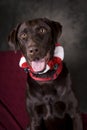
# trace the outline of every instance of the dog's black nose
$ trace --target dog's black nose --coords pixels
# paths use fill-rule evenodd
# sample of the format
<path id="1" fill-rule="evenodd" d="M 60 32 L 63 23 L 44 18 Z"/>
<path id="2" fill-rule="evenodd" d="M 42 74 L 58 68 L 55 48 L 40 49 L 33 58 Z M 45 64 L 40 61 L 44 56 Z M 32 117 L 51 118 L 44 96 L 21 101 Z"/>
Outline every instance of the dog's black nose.
<path id="1" fill-rule="evenodd" d="M 29 47 L 28 50 L 30 55 L 34 55 L 38 53 L 38 51 L 39 51 L 37 47 Z"/>

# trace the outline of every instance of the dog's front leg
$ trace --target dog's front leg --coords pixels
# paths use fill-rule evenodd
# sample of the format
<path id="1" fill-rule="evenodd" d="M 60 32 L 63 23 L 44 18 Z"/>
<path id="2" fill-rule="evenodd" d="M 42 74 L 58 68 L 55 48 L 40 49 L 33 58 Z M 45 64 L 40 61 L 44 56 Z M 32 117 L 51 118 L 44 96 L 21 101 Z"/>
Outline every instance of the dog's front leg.
<path id="1" fill-rule="evenodd" d="M 33 113 L 34 115 L 32 117 L 30 112 L 29 111 L 29 115 L 30 121 L 29 125 L 28 125 L 26 130 L 42 130 L 42 119 L 41 119 L 38 117 L 37 116 L 34 111 Z"/>
<path id="2" fill-rule="evenodd" d="M 30 128 L 30 130 L 42 130 L 41 125 L 41 120 L 39 119 L 34 117 L 34 118 L 31 119 Z"/>
<path id="3" fill-rule="evenodd" d="M 28 108 L 28 110 L 30 121 L 29 125 L 26 130 L 42 130 L 42 120 L 37 114 L 35 111 L 30 111 Z"/>
<path id="4" fill-rule="evenodd" d="M 78 107 L 78 102 L 72 90 L 69 92 L 68 99 L 69 99 L 68 102 L 68 112 L 70 115 L 73 121 L 73 130 L 83 130 L 82 120 L 81 117 Z"/>
<path id="5" fill-rule="evenodd" d="M 79 113 L 77 113 L 74 115 L 73 122 L 73 130 L 83 130 L 82 122 L 81 117 Z"/>
<path id="6" fill-rule="evenodd" d="M 29 107 L 28 105 L 27 110 L 29 114 L 30 120 L 30 121 L 29 125 L 30 123 L 29 128 L 26 129 L 28 130 L 42 130 L 42 127 L 43 121 L 40 115 L 39 116 L 35 108 L 36 107 L 31 107 L 33 106 Z"/>

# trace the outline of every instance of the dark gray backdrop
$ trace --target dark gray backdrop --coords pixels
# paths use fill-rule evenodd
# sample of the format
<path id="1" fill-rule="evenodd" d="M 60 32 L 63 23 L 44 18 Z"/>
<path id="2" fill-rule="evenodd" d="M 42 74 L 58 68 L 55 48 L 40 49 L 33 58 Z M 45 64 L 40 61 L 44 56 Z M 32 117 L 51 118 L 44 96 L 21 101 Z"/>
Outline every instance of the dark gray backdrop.
<path id="1" fill-rule="evenodd" d="M 40 17 L 46 17 L 53 20 L 59 21 L 63 26 L 63 31 L 62 35 L 60 39 L 61 44 L 64 46 L 65 50 L 65 60 L 70 71 L 75 91 L 80 102 L 80 108 L 82 112 L 87 112 L 87 75 L 86 77 L 87 71 L 87 25 L 87 0 L 0 0 L 0 51 L 5 51 L 9 50 L 9 48 L 7 44 L 7 37 L 9 33 L 16 25 L 16 24 L 21 22 L 22 21 Z"/>

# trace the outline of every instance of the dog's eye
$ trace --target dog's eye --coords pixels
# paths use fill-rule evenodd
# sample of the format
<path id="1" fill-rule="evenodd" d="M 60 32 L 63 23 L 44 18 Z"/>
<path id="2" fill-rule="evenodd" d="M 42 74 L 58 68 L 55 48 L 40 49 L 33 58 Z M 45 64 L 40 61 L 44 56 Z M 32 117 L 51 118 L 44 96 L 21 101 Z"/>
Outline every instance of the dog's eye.
<path id="1" fill-rule="evenodd" d="M 27 39 L 28 35 L 25 33 L 24 33 L 20 35 L 20 38 L 24 40 L 25 39 Z"/>
<path id="2" fill-rule="evenodd" d="M 48 31 L 44 28 L 40 28 L 39 31 L 39 32 L 43 34 L 47 32 Z"/>

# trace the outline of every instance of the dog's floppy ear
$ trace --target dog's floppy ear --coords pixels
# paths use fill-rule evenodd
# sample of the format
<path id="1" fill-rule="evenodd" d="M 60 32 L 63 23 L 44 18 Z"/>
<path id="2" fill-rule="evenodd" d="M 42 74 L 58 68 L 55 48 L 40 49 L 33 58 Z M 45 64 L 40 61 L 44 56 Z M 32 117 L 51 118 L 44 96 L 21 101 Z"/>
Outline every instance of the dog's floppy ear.
<path id="1" fill-rule="evenodd" d="M 21 24 L 18 24 L 10 33 L 8 37 L 8 43 L 13 50 L 14 48 L 15 52 L 18 48 L 18 43 L 17 36 L 18 30 Z"/>
<path id="2" fill-rule="evenodd" d="M 62 33 L 62 25 L 58 22 L 52 21 L 52 25 L 54 29 L 54 32 L 56 35 L 58 39 L 61 35 Z"/>
<path id="3" fill-rule="evenodd" d="M 52 29 L 53 36 L 56 41 L 60 36 L 62 32 L 62 25 L 58 22 L 51 20 L 50 20 L 46 18 L 44 18 L 44 20 Z"/>

